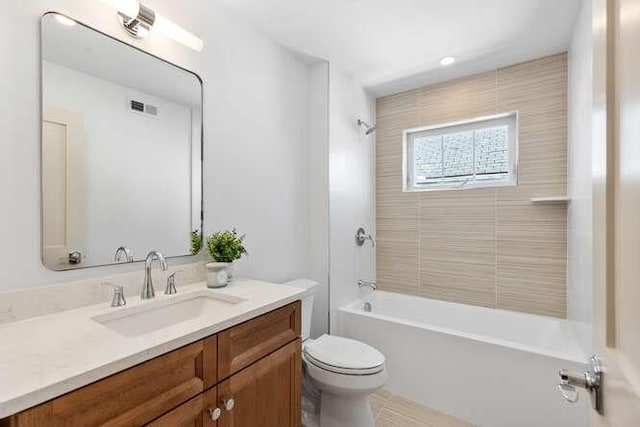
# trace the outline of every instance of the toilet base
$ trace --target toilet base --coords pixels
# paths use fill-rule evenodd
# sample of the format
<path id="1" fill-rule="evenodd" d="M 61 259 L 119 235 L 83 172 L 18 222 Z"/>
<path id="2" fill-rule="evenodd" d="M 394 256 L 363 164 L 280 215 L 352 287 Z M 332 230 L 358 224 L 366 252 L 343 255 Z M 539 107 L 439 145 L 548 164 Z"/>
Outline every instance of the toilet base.
<path id="1" fill-rule="evenodd" d="M 374 421 L 370 405 L 368 398 L 368 394 L 362 394 L 355 396 L 336 395 L 324 392 L 321 392 L 320 403 L 320 427 L 374 427 Z"/>

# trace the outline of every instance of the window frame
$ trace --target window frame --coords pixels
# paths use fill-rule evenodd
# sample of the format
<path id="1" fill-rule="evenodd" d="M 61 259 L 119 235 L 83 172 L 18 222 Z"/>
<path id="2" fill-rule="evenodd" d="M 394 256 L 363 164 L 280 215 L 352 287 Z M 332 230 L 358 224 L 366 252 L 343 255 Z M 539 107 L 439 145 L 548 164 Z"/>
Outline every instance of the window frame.
<path id="1" fill-rule="evenodd" d="M 518 186 L 518 161 L 519 117 L 518 110 L 494 115 L 485 116 L 464 120 L 408 129 L 403 130 L 403 157 L 402 161 L 403 173 L 403 192 L 439 191 L 446 190 L 457 190 L 475 188 Z M 508 155 L 508 175 L 499 179 L 467 180 L 455 180 L 446 182 L 430 183 L 415 183 L 415 158 L 413 154 L 415 138 L 437 135 L 453 134 L 477 129 L 479 124 L 487 124 L 487 127 L 505 125 L 509 126 Z"/>

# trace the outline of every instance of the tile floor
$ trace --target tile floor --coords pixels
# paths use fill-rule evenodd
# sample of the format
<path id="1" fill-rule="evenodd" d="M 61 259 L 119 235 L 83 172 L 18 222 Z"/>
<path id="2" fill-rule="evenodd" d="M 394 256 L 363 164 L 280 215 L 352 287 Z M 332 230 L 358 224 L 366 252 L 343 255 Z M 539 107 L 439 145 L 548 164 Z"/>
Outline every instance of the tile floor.
<path id="1" fill-rule="evenodd" d="M 371 405 L 376 427 L 473 427 L 470 423 L 436 411 L 427 407 L 392 394 L 386 390 L 381 390 L 369 397 Z"/>

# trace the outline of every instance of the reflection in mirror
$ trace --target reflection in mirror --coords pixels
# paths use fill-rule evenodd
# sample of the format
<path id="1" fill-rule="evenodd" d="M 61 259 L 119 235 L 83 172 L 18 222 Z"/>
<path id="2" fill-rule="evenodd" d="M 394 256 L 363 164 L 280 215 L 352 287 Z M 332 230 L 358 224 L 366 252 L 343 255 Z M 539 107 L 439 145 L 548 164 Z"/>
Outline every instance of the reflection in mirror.
<path id="1" fill-rule="evenodd" d="M 150 250 L 158 250 L 169 256 L 191 255 L 191 232 L 202 229 L 202 94 L 201 81 L 196 75 L 60 15 L 48 12 L 42 19 L 42 253 L 44 265 L 55 271 L 142 260 Z"/>

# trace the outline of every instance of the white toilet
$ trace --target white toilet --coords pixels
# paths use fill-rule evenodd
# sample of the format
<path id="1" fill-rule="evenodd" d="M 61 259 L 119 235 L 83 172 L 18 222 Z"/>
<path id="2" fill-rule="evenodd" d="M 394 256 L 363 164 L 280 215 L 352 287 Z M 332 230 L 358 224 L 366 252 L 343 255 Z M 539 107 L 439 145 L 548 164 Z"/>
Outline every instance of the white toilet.
<path id="1" fill-rule="evenodd" d="M 368 399 L 369 395 L 379 389 L 386 383 L 387 377 L 384 355 L 373 347 L 355 340 L 325 334 L 315 340 L 309 339 L 315 288 L 318 283 L 308 280 L 295 280 L 284 285 L 300 287 L 310 290 L 310 294 L 302 300 L 302 325 L 304 380 L 305 400 L 316 399 L 319 393 L 319 427 L 372 427 L 374 423 Z M 317 421 L 309 414 L 303 414 L 303 426 L 312 427 Z M 303 403 L 303 407 L 312 405 Z"/>

